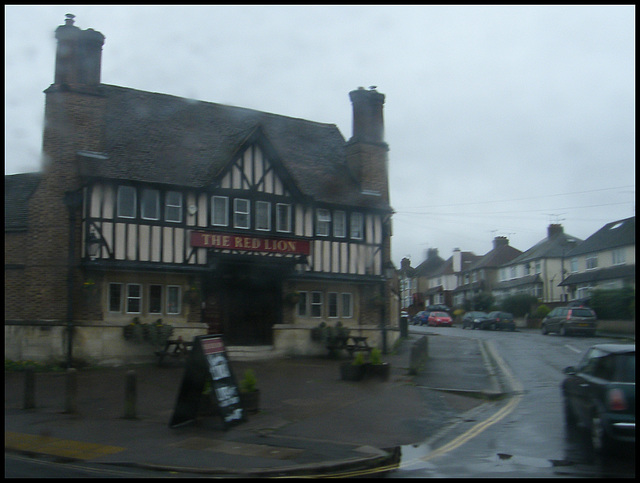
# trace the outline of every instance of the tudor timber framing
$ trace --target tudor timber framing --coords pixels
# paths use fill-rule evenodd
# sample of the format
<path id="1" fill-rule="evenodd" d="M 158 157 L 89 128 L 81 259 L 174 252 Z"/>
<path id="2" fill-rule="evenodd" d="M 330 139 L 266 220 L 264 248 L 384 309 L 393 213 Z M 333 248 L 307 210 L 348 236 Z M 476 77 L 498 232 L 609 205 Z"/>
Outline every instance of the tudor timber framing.
<path id="1" fill-rule="evenodd" d="M 87 263 L 95 266 L 119 268 L 130 267 L 156 269 L 160 267 L 180 269 L 210 266 L 210 256 L 217 253 L 234 255 L 249 254 L 240 250 L 215 250 L 190 246 L 190 235 L 193 230 L 217 232 L 211 225 L 211 196 L 225 196 L 230 200 L 238 198 L 250 200 L 252 215 L 251 227 L 254 226 L 253 213 L 256 201 L 271 202 L 272 217 L 277 203 L 288 204 L 292 207 L 290 233 L 278 233 L 272 223 L 269 232 L 252 229 L 232 228 L 233 203 L 229 202 L 229 226 L 221 227 L 224 231 L 249 236 L 263 236 L 305 239 L 311 241 L 311 252 L 307 259 L 305 271 L 368 277 L 382 275 L 383 233 L 383 213 L 343 205 L 321 206 L 301 196 L 277 159 L 268 158 L 259 144 L 250 144 L 236 155 L 234 159 L 210 187 L 201 189 L 164 185 L 153 185 L 127 180 L 109 180 L 93 179 L 85 188 L 85 212 L 83 233 L 86 238 L 92 228 L 102 238 L 103 245 L 96 259 Z M 139 217 L 139 206 L 135 219 L 117 218 L 117 187 L 121 185 L 160 190 L 161 207 L 167 190 L 182 192 L 182 219 L 180 223 L 158 220 L 144 220 Z M 332 229 L 328 236 L 316 236 L 316 212 L 317 208 L 346 212 L 348 221 L 352 213 L 362 213 L 363 217 L 363 239 L 351 239 L 348 233 L 343 237 L 335 237 Z M 190 214 L 186 208 L 192 205 L 197 207 L 195 214 Z M 288 256 L 279 254 L 260 254 L 276 258 Z"/>

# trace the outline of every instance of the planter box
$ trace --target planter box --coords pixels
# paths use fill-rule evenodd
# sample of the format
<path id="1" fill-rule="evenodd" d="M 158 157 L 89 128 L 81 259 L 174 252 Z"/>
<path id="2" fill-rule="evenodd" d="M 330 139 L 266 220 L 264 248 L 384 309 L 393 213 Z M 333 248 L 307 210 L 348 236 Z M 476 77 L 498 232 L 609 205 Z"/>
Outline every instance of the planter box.
<path id="1" fill-rule="evenodd" d="M 347 381 L 359 381 L 363 379 L 365 374 L 365 365 L 354 365 L 350 362 L 343 362 L 340 366 L 341 379 Z"/>
<path id="2" fill-rule="evenodd" d="M 245 412 L 250 413 L 255 413 L 259 411 L 259 405 L 260 393 L 259 389 L 251 392 L 239 392 L 241 404 Z"/>
<path id="3" fill-rule="evenodd" d="M 368 375 L 374 378 L 379 379 L 383 381 L 388 381 L 390 376 L 391 365 L 388 363 L 384 363 L 380 364 L 374 364 L 368 365 L 367 370 Z"/>

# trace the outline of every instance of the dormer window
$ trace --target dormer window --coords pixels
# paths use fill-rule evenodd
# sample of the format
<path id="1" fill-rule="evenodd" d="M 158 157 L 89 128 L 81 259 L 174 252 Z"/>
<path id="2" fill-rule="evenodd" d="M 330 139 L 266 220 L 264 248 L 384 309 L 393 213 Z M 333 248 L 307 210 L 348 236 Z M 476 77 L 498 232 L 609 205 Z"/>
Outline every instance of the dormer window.
<path id="1" fill-rule="evenodd" d="M 136 189 L 130 186 L 119 186 L 117 196 L 117 216 L 121 218 L 135 218 L 136 214 Z"/>
<path id="2" fill-rule="evenodd" d="M 151 189 L 142 189 L 141 208 L 141 218 L 148 220 L 157 220 L 160 218 L 159 213 L 160 208 L 159 205 L 159 191 Z"/>
<path id="3" fill-rule="evenodd" d="M 250 226 L 250 204 L 249 200 L 243 199 L 234 199 L 234 227 L 239 228 L 248 229 Z"/>
<path id="4" fill-rule="evenodd" d="M 316 213 L 316 234 L 319 236 L 329 236 L 330 231 L 330 227 L 331 217 L 329 210 L 323 209 L 318 209 Z"/>

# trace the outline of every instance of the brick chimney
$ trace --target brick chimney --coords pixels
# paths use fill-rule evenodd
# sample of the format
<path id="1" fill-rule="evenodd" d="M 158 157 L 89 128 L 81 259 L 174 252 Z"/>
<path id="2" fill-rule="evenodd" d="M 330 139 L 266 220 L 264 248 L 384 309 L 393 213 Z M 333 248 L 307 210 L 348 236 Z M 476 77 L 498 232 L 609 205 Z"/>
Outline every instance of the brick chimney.
<path id="1" fill-rule="evenodd" d="M 556 235 L 564 233 L 563 232 L 563 226 L 560 224 L 550 224 L 548 227 L 548 237 L 549 239 Z"/>
<path id="2" fill-rule="evenodd" d="M 377 196 L 382 196 L 385 201 L 389 202 L 388 181 L 388 146 L 384 141 L 383 107 L 385 96 L 375 90 L 374 85 L 368 90 L 361 87 L 349 93 L 353 108 L 353 134 L 347 145 L 346 153 L 348 166 L 355 178 L 360 184 L 362 192 Z"/>
<path id="3" fill-rule="evenodd" d="M 96 86 L 100 84 L 101 68 L 101 55 L 105 37 L 99 32 L 92 29 L 82 30 L 73 25 L 75 16 L 71 14 L 66 14 L 65 24 L 58 27 L 55 32 L 55 36 L 58 42 L 57 46 L 54 85 L 81 86 Z"/>
<path id="4" fill-rule="evenodd" d="M 498 248 L 499 246 L 508 245 L 509 245 L 509 241 L 507 237 L 503 236 L 496 236 L 493 241 L 494 249 Z"/>

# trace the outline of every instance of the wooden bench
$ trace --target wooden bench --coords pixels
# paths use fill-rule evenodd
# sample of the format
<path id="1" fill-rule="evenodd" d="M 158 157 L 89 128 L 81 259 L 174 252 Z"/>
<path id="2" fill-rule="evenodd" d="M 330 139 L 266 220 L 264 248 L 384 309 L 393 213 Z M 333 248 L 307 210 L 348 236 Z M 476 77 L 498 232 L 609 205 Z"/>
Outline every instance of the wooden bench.
<path id="1" fill-rule="evenodd" d="M 367 337 L 359 336 L 352 336 L 348 337 L 352 342 L 346 344 L 345 349 L 349 352 L 350 358 L 353 358 L 355 352 L 366 352 L 370 353 L 373 347 L 368 346 Z"/>
<path id="2" fill-rule="evenodd" d="M 181 337 L 177 339 L 169 339 L 166 341 L 164 349 L 156 351 L 155 354 L 158 358 L 158 365 L 161 365 L 163 361 L 166 356 L 175 357 L 185 357 L 189 355 L 191 351 L 193 344 L 192 342 L 184 342 Z"/>

